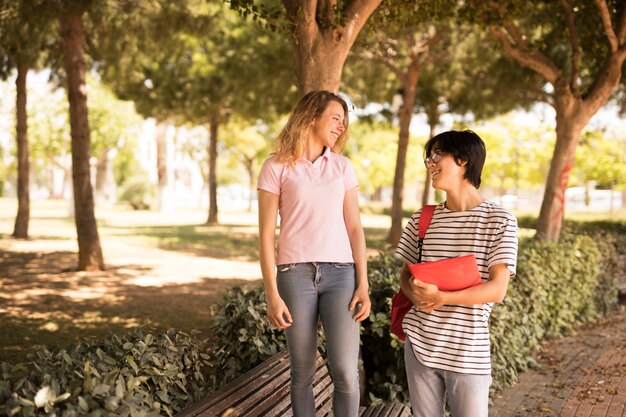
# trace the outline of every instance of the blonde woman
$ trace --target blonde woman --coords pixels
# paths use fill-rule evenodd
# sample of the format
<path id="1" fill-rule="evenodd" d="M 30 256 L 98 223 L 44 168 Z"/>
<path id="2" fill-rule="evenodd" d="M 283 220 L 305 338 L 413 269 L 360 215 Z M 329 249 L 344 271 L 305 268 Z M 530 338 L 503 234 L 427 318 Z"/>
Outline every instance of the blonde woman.
<path id="1" fill-rule="evenodd" d="M 348 138 L 348 107 L 342 98 L 328 91 L 314 91 L 301 98 L 277 139 L 275 153 L 265 161 L 258 179 L 260 258 L 270 321 L 279 328 L 285 329 L 291 364 L 291 399 L 294 417 L 315 417 L 315 409 L 312 385 L 315 371 L 318 316 L 324 329 L 329 364 L 334 382 L 333 411 L 336 416 L 349 417 L 358 415 L 359 401 L 358 367 L 359 323 L 369 316 L 370 304 L 364 234 L 360 219 L 356 176 L 349 160 L 339 154 Z M 275 253 L 275 232 L 279 212 L 281 221 L 277 257 Z"/>

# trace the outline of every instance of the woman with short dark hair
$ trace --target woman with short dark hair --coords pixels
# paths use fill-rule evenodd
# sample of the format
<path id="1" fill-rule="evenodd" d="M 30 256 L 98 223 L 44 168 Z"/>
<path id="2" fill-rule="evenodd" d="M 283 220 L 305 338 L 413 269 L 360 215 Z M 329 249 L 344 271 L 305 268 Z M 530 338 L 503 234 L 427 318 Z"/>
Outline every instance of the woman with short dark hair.
<path id="1" fill-rule="evenodd" d="M 446 192 L 446 200 L 436 207 L 422 244 L 422 261 L 429 262 L 474 254 L 481 277 L 481 284 L 457 291 L 440 291 L 436 285 L 426 283 L 412 276 L 407 265 L 418 262 L 418 225 L 422 210 L 418 210 L 408 222 L 396 250 L 396 256 L 405 262 L 400 279 L 402 290 L 414 305 L 401 324 L 406 335 L 405 362 L 412 408 L 414 417 L 445 417 L 446 398 L 453 417 L 488 417 L 489 388 L 491 383 L 490 343 L 488 320 L 494 303 L 502 301 L 506 294 L 509 279 L 515 275 L 518 243 L 516 219 L 511 213 L 482 197 L 478 192 L 486 152 L 484 143 L 476 133 L 467 130 L 444 132 L 430 139 L 425 147 L 425 164 L 431 175 L 432 187 Z"/>

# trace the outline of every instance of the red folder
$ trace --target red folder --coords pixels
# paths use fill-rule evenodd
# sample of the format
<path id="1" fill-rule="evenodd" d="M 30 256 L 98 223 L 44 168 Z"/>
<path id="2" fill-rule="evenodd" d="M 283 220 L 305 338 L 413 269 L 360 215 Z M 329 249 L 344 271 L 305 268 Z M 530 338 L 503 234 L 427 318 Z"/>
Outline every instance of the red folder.
<path id="1" fill-rule="evenodd" d="M 441 291 L 457 291 L 477 285 L 481 283 L 481 278 L 474 254 L 464 256 L 445 259 L 437 261 L 412 264 L 408 265 L 413 277 L 423 282 L 436 285 Z"/>

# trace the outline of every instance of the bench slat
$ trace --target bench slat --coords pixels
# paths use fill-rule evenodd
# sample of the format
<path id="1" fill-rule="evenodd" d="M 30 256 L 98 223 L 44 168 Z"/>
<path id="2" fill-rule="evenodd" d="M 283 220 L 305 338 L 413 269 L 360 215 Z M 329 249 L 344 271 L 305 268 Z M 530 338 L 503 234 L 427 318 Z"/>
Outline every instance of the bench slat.
<path id="1" fill-rule="evenodd" d="M 316 407 L 321 406 L 322 397 L 327 397 L 332 396 L 332 382 L 329 370 L 327 365 L 321 356 L 318 355 L 316 366 L 317 368 L 314 380 L 314 396 L 316 399 Z M 276 411 L 280 413 L 275 415 L 287 417 L 292 417 L 293 414 L 291 408 L 290 396 L 288 395 L 275 405 Z M 322 389 L 326 389 L 330 385 L 331 389 L 330 396 L 327 391 L 321 394 Z"/>
<path id="2" fill-rule="evenodd" d="M 258 417 L 262 416 L 273 417 L 292 417 L 290 394 L 290 370 L 288 354 L 285 349 L 252 370 L 236 379 L 219 390 L 209 395 L 195 404 L 181 411 L 176 417 Z M 325 361 L 318 353 L 313 387 L 317 417 L 333 417 L 332 407 L 333 383 L 329 368 Z M 360 417 L 411 417 L 410 409 L 402 404 L 394 403 L 360 409 Z"/>
<path id="3" fill-rule="evenodd" d="M 245 374 L 237 378 L 222 388 L 204 398 L 197 403 L 181 411 L 177 416 L 180 417 L 193 417 L 200 416 L 207 417 L 220 416 L 227 410 L 235 405 L 233 401 L 240 397 L 245 397 L 253 393 L 268 380 L 271 380 L 270 384 L 274 386 L 282 381 L 288 383 L 289 379 L 289 363 L 287 351 L 282 351 L 267 360 L 257 367 Z"/>
<path id="4" fill-rule="evenodd" d="M 375 406 L 371 406 L 365 409 L 360 416 L 363 417 L 410 417 L 411 413 L 410 408 L 402 404 L 398 403 L 388 403 L 384 404 Z"/>

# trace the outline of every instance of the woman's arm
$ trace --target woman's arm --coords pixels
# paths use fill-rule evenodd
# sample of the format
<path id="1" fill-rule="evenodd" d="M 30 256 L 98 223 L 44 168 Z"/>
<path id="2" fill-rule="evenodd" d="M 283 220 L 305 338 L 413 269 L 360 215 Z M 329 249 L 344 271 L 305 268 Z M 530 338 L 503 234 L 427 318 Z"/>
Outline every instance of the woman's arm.
<path id="1" fill-rule="evenodd" d="M 279 201 L 279 195 L 274 194 L 263 190 L 259 190 L 258 201 L 259 211 L 259 255 L 267 303 L 268 315 L 270 322 L 278 327 L 283 329 L 290 326 L 292 322 L 292 318 L 287 307 L 278 292 L 276 278 L 275 243 L 275 238 Z"/>
<path id="2" fill-rule="evenodd" d="M 422 282 L 418 280 L 407 279 L 402 290 L 406 293 L 408 288 L 412 297 L 409 297 L 417 308 L 429 312 L 446 304 L 468 305 L 495 302 L 501 302 L 504 298 L 507 291 L 509 279 L 511 274 L 506 264 L 496 264 L 489 268 L 489 281 L 480 284 L 463 290 L 446 292 L 447 291 L 439 291 L 435 285 Z"/>
<path id="3" fill-rule="evenodd" d="M 363 229 L 360 218 L 360 214 L 358 200 L 358 188 L 355 187 L 345 192 L 344 205 L 344 218 L 355 264 L 356 276 L 356 289 L 349 306 L 350 311 L 354 310 L 359 304 L 359 308 L 354 316 L 355 321 L 360 322 L 369 317 L 371 306 L 371 302 L 369 296 L 369 286 L 367 276 L 367 260 L 365 238 Z"/>

